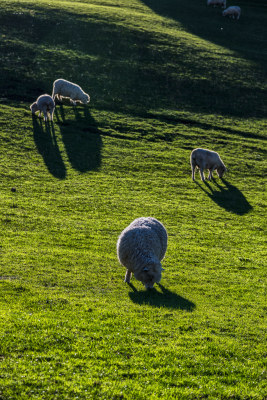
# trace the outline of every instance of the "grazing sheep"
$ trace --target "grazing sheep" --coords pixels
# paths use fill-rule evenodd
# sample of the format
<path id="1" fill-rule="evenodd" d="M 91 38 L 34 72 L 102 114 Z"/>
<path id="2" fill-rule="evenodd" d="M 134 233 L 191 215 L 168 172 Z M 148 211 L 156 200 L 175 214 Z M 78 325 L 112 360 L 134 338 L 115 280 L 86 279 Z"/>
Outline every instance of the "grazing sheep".
<path id="1" fill-rule="evenodd" d="M 48 114 L 49 112 L 51 121 L 53 121 L 53 116 L 55 107 L 55 103 L 53 99 L 50 95 L 46 94 L 39 96 L 36 101 L 30 107 L 31 110 L 34 115 L 37 111 L 39 111 L 39 115 L 38 115 L 40 118 L 42 111 L 44 115 L 44 120 L 46 123 L 47 119 L 47 112 Z"/>
<path id="2" fill-rule="evenodd" d="M 86 104 L 90 102 L 90 96 L 84 92 L 81 88 L 81 87 L 76 84 L 63 79 L 57 79 L 53 84 L 53 91 L 52 96 L 54 100 L 56 96 L 60 101 L 62 97 L 70 98 L 70 102 L 74 105 L 76 105 L 76 102 L 80 102 L 84 104 Z"/>
<path id="3" fill-rule="evenodd" d="M 161 279 L 161 273 L 163 269 L 160 262 L 164 258 L 167 247 L 167 233 L 165 228 L 157 219 L 150 217 L 142 217 L 136 219 L 127 227 L 123 230 L 118 239 L 117 246 L 117 253 L 119 261 L 126 269 L 125 282 L 129 283 L 133 272 L 136 279 L 140 281 L 145 285 L 146 289 L 153 288 L 154 282 L 159 283 Z"/>
<path id="4" fill-rule="evenodd" d="M 217 6 L 221 6 L 222 8 L 226 8 L 226 0 L 207 0 L 207 4 L 208 6 L 213 5 L 214 7 Z"/>
<path id="5" fill-rule="evenodd" d="M 226 168 L 220 157 L 218 153 L 205 149 L 197 148 L 192 151 L 190 158 L 191 165 L 192 171 L 192 180 L 195 181 L 195 168 L 198 167 L 200 171 L 201 180 L 204 181 L 205 179 L 204 172 L 203 174 L 204 169 L 209 169 L 209 174 L 208 178 L 210 181 L 212 177 L 212 173 L 215 169 L 220 179 L 222 178 Z"/>
<path id="6" fill-rule="evenodd" d="M 239 19 L 241 14 L 241 10 L 239 6 L 232 6 L 230 7 L 229 7 L 225 10 L 224 10 L 222 14 L 224 17 L 227 16 L 228 16 L 233 19 Z"/>

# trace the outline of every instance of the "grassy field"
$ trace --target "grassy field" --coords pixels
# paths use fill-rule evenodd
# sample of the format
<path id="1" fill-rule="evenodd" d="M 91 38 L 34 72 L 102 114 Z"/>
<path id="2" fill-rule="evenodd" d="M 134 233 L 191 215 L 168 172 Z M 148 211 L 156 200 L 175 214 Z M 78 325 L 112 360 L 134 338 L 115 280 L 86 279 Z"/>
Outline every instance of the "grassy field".
<path id="1" fill-rule="evenodd" d="M 131 400 L 182 399 L 267 400 L 266 344 L 266 170 L 267 105 L 266 101 L 267 29 L 266 1 L 239 0 L 243 12 L 239 21 L 224 19 L 219 8 L 207 8 L 206 1 L 192 0 L 0 0 L 0 110 L 1 172 L 0 311 L 0 400 L 126 399 Z M 116 254 L 116 243 L 119 234 L 132 220 L 141 216 L 154 216 L 166 226 L 169 238 L 161 283 L 148 292 L 134 277 L 130 286 L 124 283 L 125 268 L 119 265 Z M 40 94 L 52 92 L 53 80 L 63 78 L 79 83 L 91 97 L 90 106 L 57 104 L 54 122 L 47 124 L 31 114 L 29 106 Z M 210 148 L 219 152 L 228 169 L 225 179 L 202 183 L 198 174 L 192 183 L 189 159 L 191 151 L 197 147 Z"/>

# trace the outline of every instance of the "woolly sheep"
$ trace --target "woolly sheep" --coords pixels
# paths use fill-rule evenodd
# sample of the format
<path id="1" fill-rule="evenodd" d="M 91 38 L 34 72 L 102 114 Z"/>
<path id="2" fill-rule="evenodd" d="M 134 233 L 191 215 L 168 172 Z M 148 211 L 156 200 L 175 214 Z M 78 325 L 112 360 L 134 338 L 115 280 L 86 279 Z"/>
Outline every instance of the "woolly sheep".
<path id="1" fill-rule="evenodd" d="M 204 169 L 209 169 L 209 174 L 208 178 L 210 181 L 212 177 L 212 173 L 215 169 L 220 179 L 226 171 L 226 168 L 218 153 L 207 149 L 197 148 L 192 151 L 190 158 L 191 165 L 192 171 L 192 180 L 195 181 L 195 168 L 198 167 L 200 171 L 201 180 L 204 181 L 205 179 L 204 172 L 203 174 Z"/>
<path id="2" fill-rule="evenodd" d="M 54 100 L 53 99 L 50 95 L 46 94 L 39 96 L 36 101 L 30 107 L 31 110 L 34 115 L 37 111 L 39 111 L 39 115 L 38 115 L 40 118 L 42 111 L 43 113 L 45 123 L 47 120 L 47 112 L 48 114 L 49 112 L 51 121 L 53 121 L 53 117 L 55 106 Z"/>
<path id="3" fill-rule="evenodd" d="M 222 8 L 226 8 L 226 0 L 207 0 L 207 4 L 208 6 L 213 5 L 214 7 L 217 6 L 222 6 Z"/>
<path id="4" fill-rule="evenodd" d="M 229 7 L 225 10 L 224 10 L 222 14 L 225 18 L 225 16 L 230 16 L 228 17 L 235 19 L 236 17 L 237 21 L 239 19 L 241 14 L 241 10 L 239 6 L 233 6 Z"/>
<path id="5" fill-rule="evenodd" d="M 167 247 L 167 233 L 165 227 L 157 219 L 150 217 L 142 217 L 136 219 L 127 227 L 123 230 L 118 239 L 117 244 L 117 254 L 119 262 L 126 267 L 125 282 L 129 283 L 133 272 L 136 279 L 140 281 L 145 285 L 146 289 L 153 288 L 154 283 L 159 283 L 161 279 L 161 273 L 163 269 L 160 261 L 164 258 Z"/>
<path id="6" fill-rule="evenodd" d="M 70 98 L 70 102 L 74 105 L 76 105 L 76 102 L 80 102 L 84 104 L 86 104 L 90 102 L 90 96 L 84 92 L 81 88 L 81 87 L 76 84 L 63 79 L 57 79 L 53 84 L 53 91 L 52 96 L 54 100 L 56 96 L 60 101 L 62 97 Z"/>

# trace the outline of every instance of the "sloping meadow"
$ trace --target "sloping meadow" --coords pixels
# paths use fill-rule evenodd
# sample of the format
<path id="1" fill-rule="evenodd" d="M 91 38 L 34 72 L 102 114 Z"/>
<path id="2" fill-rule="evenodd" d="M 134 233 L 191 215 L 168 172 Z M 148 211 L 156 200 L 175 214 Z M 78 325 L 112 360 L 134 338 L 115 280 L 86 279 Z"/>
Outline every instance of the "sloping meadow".
<path id="1" fill-rule="evenodd" d="M 266 238 L 264 222 L 266 202 L 265 181 L 266 163 L 266 5 L 260 1 L 239 1 L 243 13 L 239 21 L 224 19 L 219 8 L 208 8 L 205 2 L 180 0 L 30 1 L 7 1 L 1 2 L 0 19 L 0 97 L 1 185 L 0 302 L 1 306 L 0 377 L 0 399 L 198 399 L 263 399 L 267 397 L 266 378 Z M 116 254 L 116 243 L 119 234 L 132 220 L 141 216 L 153 216 L 165 224 L 169 237 L 161 283 L 148 292 L 134 277 L 130 286 L 124 283 L 125 268 L 119 265 Z M 91 97 L 90 105 L 73 107 L 67 100 L 57 104 L 53 123 L 46 124 L 31 113 L 29 107 L 41 93 L 51 94 L 53 81 L 59 77 L 78 83 Z M 219 152 L 228 169 L 224 179 L 204 183 L 196 173 L 196 182 L 192 182 L 189 156 L 195 147 L 209 148 Z"/>

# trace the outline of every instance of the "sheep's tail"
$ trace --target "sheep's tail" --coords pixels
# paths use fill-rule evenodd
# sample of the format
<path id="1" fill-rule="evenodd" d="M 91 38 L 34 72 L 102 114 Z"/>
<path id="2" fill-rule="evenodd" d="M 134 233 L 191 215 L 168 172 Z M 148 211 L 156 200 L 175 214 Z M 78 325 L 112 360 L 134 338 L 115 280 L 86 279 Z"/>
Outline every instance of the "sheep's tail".
<path id="1" fill-rule="evenodd" d="M 195 153 L 192 153 L 190 158 L 190 162 L 192 171 L 196 169 L 197 168 L 198 170 L 198 166 L 197 166 Z"/>

